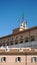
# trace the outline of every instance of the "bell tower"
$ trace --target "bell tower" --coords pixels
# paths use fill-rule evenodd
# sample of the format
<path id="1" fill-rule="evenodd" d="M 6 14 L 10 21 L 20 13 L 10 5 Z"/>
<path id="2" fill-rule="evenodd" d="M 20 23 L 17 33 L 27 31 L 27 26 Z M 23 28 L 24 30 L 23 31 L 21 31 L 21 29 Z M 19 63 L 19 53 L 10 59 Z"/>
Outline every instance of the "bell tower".
<path id="1" fill-rule="evenodd" d="M 28 22 L 24 21 L 24 14 L 22 17 L 22 22 L 20 27 L 20 31 L 22 31 L 26 29 L 27 29 L 27 23 Z"/>

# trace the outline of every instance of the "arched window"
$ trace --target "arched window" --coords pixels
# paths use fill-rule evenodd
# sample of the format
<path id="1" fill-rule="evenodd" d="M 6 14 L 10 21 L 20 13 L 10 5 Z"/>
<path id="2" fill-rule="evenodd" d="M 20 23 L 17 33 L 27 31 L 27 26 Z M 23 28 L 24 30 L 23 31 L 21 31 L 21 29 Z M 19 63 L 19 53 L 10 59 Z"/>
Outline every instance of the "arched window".
<path id="1" fill-rule="evenodd" d="M 1 62 L 6 62 L 6 57 L 2 57 L 1 60 Z"/>
<path id="2" fill-rule="evenodd" d="M 16 62 L 21 62 L 21 57 L 16 57 Z"/>

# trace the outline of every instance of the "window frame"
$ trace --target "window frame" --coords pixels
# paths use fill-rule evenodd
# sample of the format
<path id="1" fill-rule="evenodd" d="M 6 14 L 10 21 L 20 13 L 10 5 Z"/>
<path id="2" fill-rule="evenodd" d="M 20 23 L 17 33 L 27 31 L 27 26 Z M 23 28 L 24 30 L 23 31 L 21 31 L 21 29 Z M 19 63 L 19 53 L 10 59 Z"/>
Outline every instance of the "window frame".
<path id="1" fill-rule="evenodd" d="M 36 57 L 32 57 L 31 60 L 31 62 L 37 62 L 37 58 Z"/>
<path id="2" fill-rule="evenodd" d="M 21 62 L 21 57 L 16 57 L 16 62 Z"/>
<path id="3" fill-rule="evenodd" d="M 31 36 L 30 39 L 31 41 L 35 41 L 35 37 L 33 36 Z"/>
<path id="4" fill-rule="evenodd" d="M 29 37 L 25 37 L 25 42 L 29 42 Z"/>
<path id="5" fill-rule="evenodd" d="M 1 62 L 6 62 L 6 57 L 2 57 L 1 60 Z"/>

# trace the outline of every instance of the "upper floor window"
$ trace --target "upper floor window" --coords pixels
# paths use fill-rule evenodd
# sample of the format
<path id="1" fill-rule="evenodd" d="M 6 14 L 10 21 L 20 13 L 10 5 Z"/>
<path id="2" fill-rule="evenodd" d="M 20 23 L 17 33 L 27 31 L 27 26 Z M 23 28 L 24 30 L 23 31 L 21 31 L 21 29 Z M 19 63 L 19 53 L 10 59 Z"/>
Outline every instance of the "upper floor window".
<path id="1" fill-rule="evenodd" d="M 1 62 L 6 62 L 6 57 L 2 57 L 1 60 Z"/>
<path id="2" fill-rule="evenodd" d="M 2 46 L 1 42 L 0 44 L 0 48 Z"/>
<path id="3" fill-rule="evenodd" d="M 11 42 L 14 38 L 15 37 L 10 37 Z"/>
<path id="4" fill-rule="evenodd" d="M 36 62 L 37 60 L 37 58 L 36 57 L 32 57 L 31 60 L 31 62 Z"/>
<path id="5" fill-rule="evenodd" d="M 23 36 L 21 34 L 20 39 L 20 43 L 23 43 Z"/>
<path id="6" fill-rule="evenodd" d="M 22 40 L 21 38 L 20 43 L 23 43 L 23 39 Z"/>
<path id="7" fill-rule="evenodd" d="M 15 40 L 15 44 L 18 44 L 18 40 Z"/>
<path id="8" fill-rule="evenodd" d="M 7 43 L 7 46 L 9 46 L 9 43 Z"/>
<path id="9" fill-rule="evenodd" d="M 9 38 L 8 41 L 10 40 Z"/>
<path id="10" fill-rule="evenodd" d="M 18 39 L 18 36 L 16 36 L 16 39 Z"/>
<path id="11" fill-rule="evenodd" d="M 4 48 L 5 47 L 5 43 L 3 43 Z"/>
<path id="12" fill-rule="evenodd" d="M 22 36 L 21 34 L 20 39 L 23 39 L 23 35 Z"/>
<path id="13" fill-rule="evenodd" d="M 17 57 L 16 60 L 16 62 L 21 62 L 21 57 Z"/>
<path id="14" fill-rule="evenodd" d="M 34 36 L 31 36 L 31 41 L 35 41 L 35 40 Z"/>
<path id="15" fill-rule="evenodd" d="M 25 39 L 25 42 L 28 42 L 29 40 L 29 38 L 27 36 Z"/>
<path id="16" fill-rule="evenodd" d="M 10 43 L 10 45 L 13 45 L 13 43 Z"/>
<path id="17" fill-rule="evenodd" d="M 1 42 L 2 44 L 2 41 Z"/>
<path id="18" fill-rule="evenodd" d="M 14 45 L 14 41 L 11 41 L 9 44 L 9 46 L 12 45 Z"/>
<path id="19" fill-rule="evenodd" d="M 5 43 L 7 43 L 7 40 L 5 40 Z"/>

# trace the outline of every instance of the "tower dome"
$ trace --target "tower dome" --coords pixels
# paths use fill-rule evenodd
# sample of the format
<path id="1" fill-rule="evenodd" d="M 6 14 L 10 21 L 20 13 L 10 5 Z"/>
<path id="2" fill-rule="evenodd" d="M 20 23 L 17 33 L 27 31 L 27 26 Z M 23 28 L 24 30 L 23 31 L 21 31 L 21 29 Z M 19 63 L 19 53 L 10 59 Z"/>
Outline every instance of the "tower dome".
<path id="1" fill-rule="evenodd" d="M 27 29 L 27 23 L 23 21 L 20 27 L 20 31 Z"/>
<path id="2" fill-rule="evenodd" d="M 20 27 L 20 31 L 27 29 L 27 23 L 28 22 L 24 21 L 24 16 L 22 16 L 22 22 Z"/>

